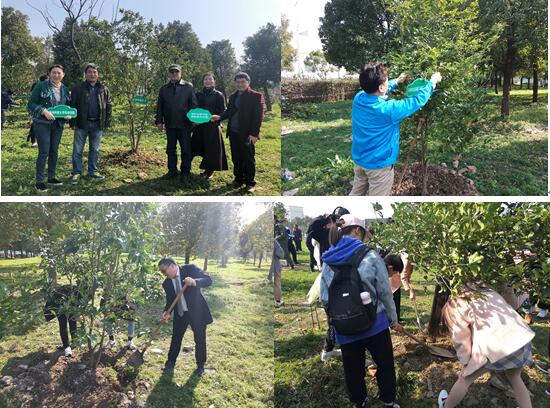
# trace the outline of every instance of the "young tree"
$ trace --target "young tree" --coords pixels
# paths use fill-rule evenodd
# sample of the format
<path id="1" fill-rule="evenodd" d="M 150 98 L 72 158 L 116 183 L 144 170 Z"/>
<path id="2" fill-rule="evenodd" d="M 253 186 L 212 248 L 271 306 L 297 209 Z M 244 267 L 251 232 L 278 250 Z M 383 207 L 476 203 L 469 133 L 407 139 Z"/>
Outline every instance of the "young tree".
<path id="1" fill-rule="evenodd" d="M 232 83 L 234 75 L 238 69 L 238 66 L 234 49 L 229 40 L 220 40 L 218 41 L 214 41 L 206 46 L 207 50 L 209 51 L 212 62 L 214 72 L 217 78 L 217 88 L 227 97 L 229 88 Z"/>
<path id="2" fill-rule="evenodd" d="M 550 228 L 549 217 L 549 206 L 545 203 L 523 203 L 519 205 L 510 205 L 498 203 L 400 203 L 393 206 L 394 211 L 391 224 L 377 224 L 373 241 L 383 248 L 393 252 L 403 250 L 408 253 L 410 261 L 415 263 L 426 279 L 431 282 L 435 278 L 446 278 L 455 292 L 461 285 L 475 281 L 486 283 L 496 287 L 508 285 L 535 293 L 548 288 L 550 280 L 550 266 L 548 257 Z M 517 255 L 529 251 L 532 255 L 523 257 L 521 262 L 516 265 Z"/>
<path id="3" fill-rule="evenodd" d="M 281 60 L 281 52 L 280 29 L 269 22 L 266 26 L 262 27 L 254 34 L 248 37 L 244 42 L 244 63 L 242 67 L 251 77 L 252 84 L 257 85 L 263 89 L 266 102 L 267 110 L 271 112 L 272 106 L 271 98 L 269 92 L 270 84 L 276 84 L 280 83 Z"/>
<path id="4" fill-rule="evenodd" d="M 488 76 L 490 71 L 487 55 L 496 38 L 482 32 L 479 26 L 479 10 L 477 1 L 450 0 L 445 2 L 434 0 L 412 0 L 404 2 L 394 2 L 391 10 L 396 17 L 399 25 L 399 40 L 387 55 L 394 77 L 403 71 L 413 77 L 428 78 L 434 71 L 441 71 L 444 79 L 436 93 L 422 110 L 404 123 L 402 130 L 403 139 L 410 141 L 417 140 L 420 150 L 420 160 L 422 168 L 422 194 L 427 195 L 428 178 L 429 144 L 437 140 L 447 145 L 452 156 L 460 154 L 479 129 L 479 122 L 486 114 L 487 97 L 485 89 L 480 86 Z"/>
<path id="5" fill-rule="evenodd" d="M 248 236 L 254 258 L 259 257 L 258 268 L 261 268 L 262 260 L 266 254 L 270 254 L 273 249 L 273 243 L 274 239 L 273 230 L 274 226 L 273 223 L 273 211 L 268 210 L 251 223 L 246 226 L 244 230 Z"/>

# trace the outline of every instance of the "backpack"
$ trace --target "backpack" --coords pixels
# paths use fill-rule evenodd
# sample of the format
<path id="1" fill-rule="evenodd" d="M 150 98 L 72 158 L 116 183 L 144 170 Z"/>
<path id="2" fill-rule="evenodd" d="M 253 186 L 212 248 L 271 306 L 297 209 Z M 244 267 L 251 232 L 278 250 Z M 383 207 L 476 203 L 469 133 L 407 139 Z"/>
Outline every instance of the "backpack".
<path id="1" fill-rule="evenodd" d="M 333 325 L 339 334 L 346 335 L 353 335 L 365 332 L 372 327 L 376 318 L 377 308 L 371 293 L 372 301 L 366 305 L 363 304 L 360 293 L 369 290 L 364 287 L 359 274 L 358 268 L 365 255 L 372 249 L 366 246 L 361 246 L 352 256 L 348 265 L 329 266 L 335 273 L 329 288 L 329 295 L 327 312 L 329 320 L 329 324 Z"/>

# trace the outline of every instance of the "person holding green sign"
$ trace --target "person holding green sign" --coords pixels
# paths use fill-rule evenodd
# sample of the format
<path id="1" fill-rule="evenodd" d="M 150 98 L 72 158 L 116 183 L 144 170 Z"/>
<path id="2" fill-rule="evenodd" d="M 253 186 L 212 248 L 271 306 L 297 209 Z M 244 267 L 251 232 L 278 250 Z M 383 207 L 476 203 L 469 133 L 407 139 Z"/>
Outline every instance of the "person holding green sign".
<path id="1" fill-rule="evenodd" d="M 64 184 L 56 178 L 56 170 L 58 155 L 58 150 L 62 135 L 65 122 L 71 117 L 56 118 L 50 109 L 56 106 L 69 104 L 71 100 L 68 89 L 62 82 L 65 74 L 63 65 L 56 64 L 49 67 L 49 79 L 39 83 L 34 88 L 30 98 L 27 107 L 32 116 L 34 131 L 38 145 L 38 155 L 36 163 L 36 188 L 38 192 L 46 192 L 48 189 L 44 181 L 44 175 L 46 160 L 48 163 L 48 176 L 47 183 L 53 186 L 59 186 Z"/>
<path id="2" fill-rule="evenodd" d="M 212 121 L 194 126 L 192 137 L 192 147 L 193 157 L 197 156 L 201 156 L 202 160 L 199 167 L 205 171 L 201 175 L 207 179 L 210 179 L 215 171 L 219 171 L 228 170 L 228 166 L 220 121 L 213 122 Z M 207 110 L 210 114 L 221 115 L 226 110 L 225 98 L 223 94 L 215 88 L 215 78 L 213 72 L 208 72 L 202 77 L 203 87 L 202 91 L 196 93 L 199 108 Z"/>
<path id="3" fill-rule="evenodd" d="M 88 168 L 88 176 L 95 180 L 101 180 L 105 177 L 98 172 L 99 149 L 103 130 L 109 127 L 112 114 L 112 106 L 110 93 L 108 88 L 98 81 L 99 75 L 99 66 L 93 63 L 88 63 L 84 69 L 85 80 L 74 87 L 71 92 L 72 106 L 77 109 L 77 117 L 71 120 L 70 124 L 74 131 L 73 149 L 72 158 L 72 176 L 71 181 L 74 185 L 79 182 L 82 171 L 82 161 L 84 146 L 88 137 L 89 139 Z"/>
<path id="4" fill-rule="evenodd" d="M 388 81 L 388 66 L 383 63 L 370 63 L 365 65 L 359 77 L 360 85 L 362 89 L 354 98 L 352 106 L 352 158 L 355 164 L 353 185 L 350 196 L 368 195 L 373 196 L 390 196 L 394 177 L 394 164 L 397 160 L 399 151 L 400 131 L 400 122 L 422 108 L 428 101 L 442 77 L 438 72 L 433 74 L 430 81 L 426 81 L 423 85 L 414 91 L 414 95 L 400 100 L 388 100 L 386 95 L 395 90 L 399 83 L 404 82 L 408 76 L 402 74 L 396 79 Z"/>
<path id="5" fill-rule="evenodd" d="M 177 144 L 179 143 L 181 151 L 181 180 L 185 186 L 189 183 L 192 157 L 191 146 L 191 123 L 187 117 L 188 111 L 198 106 L 197 100 L 191 83 L 182 80 L 181 70 L 181 66 L 177 64 L 172 64 L 169 68 L 170 81 L 160 88 L 157 104 L 157 109 L 155 123 L 160 132 L 165 127 L 167 138 L 167 146 L 166 150 L 168 162 L 168 173 L 162 178 L 170 179 L 178 176 L 177 163 Z"/>

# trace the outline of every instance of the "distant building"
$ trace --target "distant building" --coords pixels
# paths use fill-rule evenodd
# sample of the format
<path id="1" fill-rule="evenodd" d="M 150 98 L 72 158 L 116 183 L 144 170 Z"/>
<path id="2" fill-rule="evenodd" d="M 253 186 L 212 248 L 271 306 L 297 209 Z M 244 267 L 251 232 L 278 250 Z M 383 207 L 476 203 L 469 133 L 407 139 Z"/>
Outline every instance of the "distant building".
<path id="1" fill-rule="evenodd" d="M 288 220 L 291 221 L 295 219 L 296 218 L 304 218 L 304 212 L 303 207 L 297 206 L 288 206 Z"/>

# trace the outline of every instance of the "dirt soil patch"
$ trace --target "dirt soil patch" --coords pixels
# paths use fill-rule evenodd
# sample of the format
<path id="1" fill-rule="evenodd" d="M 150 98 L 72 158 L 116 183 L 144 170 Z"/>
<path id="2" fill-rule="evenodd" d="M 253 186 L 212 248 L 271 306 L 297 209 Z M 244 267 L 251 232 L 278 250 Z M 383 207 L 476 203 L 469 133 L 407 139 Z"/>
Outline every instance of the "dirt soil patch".
<path id="1" fill-rule="evenodd" d="M 428 196 L 475 196 L 480 195 L 472 180 L 462 175 L 452 173 L 448 168 L 442 166 L 428 165 Z M 402 183 L 398 191 L 397 188 L 397 183 L 400 177 L 402 169 L 397 167 L 396 171 L 395 182 L 392 191 L 392 195 L 409 196 L 420 196 L 422 191 L 422 186 L 421 167 L 420 163 L 414 163 L 408 167 Z"/>
<path id="2" fill-rule="evenodd" d="M 164 165 L 166 161 L 165 155 L 155 151 L 144 150 L 140 150 L 137 152 L 132 152 L 128 150 L 119 149 L 106 152 L 102 157 L 102 163 L 107 166 L 111 167 L 137 167 L 142 168 L 152 166 Z"/>
<path id="3" fill-rule="evenodd" d="M 22 407 L 90 408 L 135 407 L 139 406 L 134 400 L 136 394 L 146 391 L 141 384 L 136 384 L 134 380 L 135 374 L 128 382 L 128 368 L 125 363 L 128 354 L 125 349 L 118 352 L 111 350 L 106 350 L 94 376 L 90 367 L 89 355 L 83 354 L 81 358 L 65 358 L 61 352 L 44 353 L 40 362 L 23 370 L 15 366 L 10 374 L 13 378 L 8 386 L 0 388 L 0 392 L 13 397 L 23 403 Z"/>

